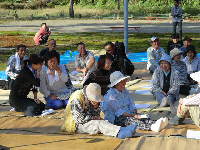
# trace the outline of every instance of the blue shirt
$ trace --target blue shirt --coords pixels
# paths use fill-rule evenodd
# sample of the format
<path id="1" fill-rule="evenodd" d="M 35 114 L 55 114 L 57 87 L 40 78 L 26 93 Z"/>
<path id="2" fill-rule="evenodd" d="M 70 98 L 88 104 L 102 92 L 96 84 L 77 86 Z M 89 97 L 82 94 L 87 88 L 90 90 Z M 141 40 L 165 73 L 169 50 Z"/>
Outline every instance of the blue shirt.
<path id="1" fill-rule="evenodd" d="M 110 123 L 114 124 L 115 118 L 115 116 L 119 117 L 120 116 L 126 112 L 127 113 L 131 114 L 131 111 L 135 109 L 136 109 L 134 102 L 135 101 L 131 98 L 129 93 L 127 89 L 125 89 L 121 92 L 120 92 L 114 88 L 110 88 L 107 92 L 105 96 L 104 95 L 105 101 L 101 103 L 101 109 L 105 116 L 104 119 L 109 121 Z"/>

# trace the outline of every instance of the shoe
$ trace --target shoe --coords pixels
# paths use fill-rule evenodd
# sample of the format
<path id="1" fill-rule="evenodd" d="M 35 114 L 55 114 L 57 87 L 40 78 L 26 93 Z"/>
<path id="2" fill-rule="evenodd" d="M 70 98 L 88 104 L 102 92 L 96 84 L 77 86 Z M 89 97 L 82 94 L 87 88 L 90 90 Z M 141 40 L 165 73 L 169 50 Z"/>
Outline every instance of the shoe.
<path id="1" fill-rule="evenodd" d="M 161 128 L 161 125 L 163 121 L 161 117 L 160 119 L 155 122 L 155 123 L 151 125 L 151 130 L 155 132 L 159 132 Z"/>
<path id="2" fill-rule="evenodd" d="M 127 137 L 132 137 L 133 133 L 131 129 L 123 129 L 121 130 L 122 127 L 121 126 L 119 133 L 118 134 L 118 138 L 120 139 L 129 138 Z M 123 127 L 126 128 L 128 127 Z"/>
<path id="3" fill-rule="evenodd" d="M 159 107 L 163 107 L 167 106 L 167 98 L 165 96 L 162 100 L 162 102 Z"/>
<path id="4" fill-rule="evenodd" d="M 175 116 L 175 117 L 167 122 L 171 125 L 179 125 L 179 120 L 181 119 L 177 116 Z"/>

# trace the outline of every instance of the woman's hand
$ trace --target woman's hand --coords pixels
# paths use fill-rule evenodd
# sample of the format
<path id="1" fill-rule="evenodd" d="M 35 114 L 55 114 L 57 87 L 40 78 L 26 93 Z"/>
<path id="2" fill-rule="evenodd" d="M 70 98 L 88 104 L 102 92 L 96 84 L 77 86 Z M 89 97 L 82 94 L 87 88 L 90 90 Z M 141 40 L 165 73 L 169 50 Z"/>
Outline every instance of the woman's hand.
<path id="1" fill-rule="evenodd" d="M 52 64 L 51 62 L 48 66 L 50 70 L 59 70 L 59 68 L 57 64 L 57 63 L 52 62 Z"/>
<path id="2" fill-rule="evenodd" d="M 167 96 L 167 94 L 163 91 L 160 92 L 165 96 Z"/>
<path id="3" fill-rule="evenodd" d="M 93 116 L 93 120 L 105 120 L 99 116 Z"/>
<path id="4" fill-rule="evenodd" d="M 52 100 L 56 100 L 57 98 L 57 96 L 52 94 L 51 93 L 48 97 Z"/>
<path id="5" fill-rule="evenodd" d="M 33 100 L 37 103 L 35 104 L 40 104 L 41 101 L 39 99 L 35 99 Z"/>
<path id="6" fill-rule="evenodd" d="M 141 119 L 138 115 L 140 114 L 135 114 L 133 117 L 140 120 Z"/>

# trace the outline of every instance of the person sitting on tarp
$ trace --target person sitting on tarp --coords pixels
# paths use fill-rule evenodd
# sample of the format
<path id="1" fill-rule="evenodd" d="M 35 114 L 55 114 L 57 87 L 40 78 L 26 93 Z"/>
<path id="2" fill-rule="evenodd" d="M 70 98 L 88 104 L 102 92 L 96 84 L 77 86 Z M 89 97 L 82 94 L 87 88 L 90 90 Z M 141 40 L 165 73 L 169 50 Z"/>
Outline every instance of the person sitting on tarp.
<path id="1" fill-rule="evenodd" d="M 180 75 L 179 77 L 180 79 L 180 89 L 179 93 L 187 96 L 190 95 L 194 94 L 196 93 L 196 89 L 190 87 L 190 83 L 188 79 L 187 67 L 185 63 L 186 62 L 181 61 L 181 57 L 183 53 L 182 51 L 177 48 L 174 48 L 174 49 L 170 51 L 170 55 L 172 59 L 172 63 L 171 63 L 174 68 L 179 71 Z"/>
<path id="2" fill-rule="evenodd" d="M 105 116 L 104 119 L 113 124 L 120 126 L 128 126 L 137 123 L 138 125 L 135 130 L 152 130 L 156 132 L 158 132 L 162 130 L 168 123 L 168 119 L 166 118 L 160 118 L 159 120 L 155 121 L 148 118 L 140 118 L 140 116 L 137 112 L 136 105 L 135 107 L 134 101 L 130 96 L 129 91 L 125 88 L 126 82 L 130 80 L 130 76 L 125 77 L 120 71 L 114 71 L 110 76 L 110 80 L 111 84 L 109 86 L 110 88 L 104 97 L 105 101 L 101 103 L 101 109 Z"/>
<path id="3" fill-rule="evenodd" d="M 97 69 L 92 72 L 91 73 L 87 78 L 86 76 L 85 83 L 84 81 L 83 86 L 88 85 L 91 83 L 96 83 L 100 85 L 101 87 L 101 91 L 102 93 L 100 94 L 105 95 L 106 93 L 109 89 L 108 85 L 110 84 L 110 74 L 115 70 L 111 68 L 112 62 L 112 57 L 109 55 L 100 55 L 100 56 L 97 62 Z"/>
<path id="4" fill-rule="evenodd" d="M 171 65 L 171 57 L 168 55 L 163 55 L 159 61 L 159 63 L 160 67 L 155 70 L 152 77 L 151 82 L 152 87 L 151 89 L 151 93 L 152 93 L 154 97 L 160 105 L 160 107 L 165 107 L 169 105 L 170 105 L 171 113 L 173 114 L 177 113 L 173 104 L 175 100 L 176 99 L 178 98 L 180 89 L 180 73 L 172 66 Z"/>
<path id="5" fill-rule="evenodd" d="M 56 46 L 56 41 L 54 39 L 50 39 L 48 43 L 48 48 L 44 49 L 41 50 L 38 54 L 38 56 L 42 57 L 44 59 L 45 54 L 50 51 L 56 51 L 56 52 L 58 56 L 57 60 L 59 64 L 60 62 L 60 54 L 55 50 Z M 69 71 L 66 65 L 65 65 L 68 76 L 69 77 L 67 82 L 66 83 L 67 86 L 74 90 L 75 90 L 73 86 L 69 75 Z"/>
<path id="6" fill-rule="evenodd" d="M 26 53 L 26 46 L 22 44 L 21 44 L 17 46 L 17 49 L 15 55 L 13 55 L 8 59 L 7 63 L 7 67 L 5 73 L 7 75 L 7 79 L 9 83 L 9 89 L 11 90 L 14 84 L 14 82 L 16 78 L 19 74 L 22 68 L 22 64 L 23 60 L 25 60 L 29 58 L 25 55 Z"/>
<path id="7" fill-rule="evenodd" d="M 186 55 L 186 50 L 187 46 L 192 44 L 192 40 L 189 36 L 185 36 L 183 40 L 183 46 L 178 49 L 182 51 L 183 51 L 183 55 L 182 59 L 184 59 Z"/>
<path id="8" fill-rule="evenodd" d="M 42 45 L 46 44 L 47 41 L 49 36 L 51 33 L 50 29 L 51 28 L 47 27 L 46 23 L 42 23 L 40 30 L 35 34 L 34 41 L 35 45 Z"/>
<path id="9" fill-rule="evenodd" d="M 99 132 L 110 136 L 118 137 L 119 139 L 123 139 L 128 137 L 132 137 L 135 132 L 136 124 L 126 127 L 122 127 L 115 125 L 112 124 L 100 117 L 100 111 L 99 104 L 104 101 L 104 97 L 101 94 L 101 86 L 96 83 L 89 83 L 91 84 L 85 86 L 82 90 L 78 90 L 73 93 L 70 97 L 68 104 L 65 110 L 65 115 L 64 122 L 61 128 L 62 132 L 67 132 L 68 134 L 72 134 L 76 132 L 81 133 L 98 134 Z"/>
<path id="10" fill-rule="evenodd" d="M 65 82 L 67 82 L 69 77 L 68 76 L 67 72 L 66 74 L 66 69 L 64 65 L 58 63 L 58 57 L 59 57 L 55 51 L 50 51 L 45 54 L 45 65 L 42 66 L 42 69 L 40 73 L 40 92 L 44 95 L 47 107 L 49 107 L 53 109 L 58 109 L 67 105 L 69 97 L 73 91 L 68 87 L 67 87 Z"/>
<path id="11" fill-rule="evenodd" d="M 40 50 L 40 53 L 39 51 L 38 56 L 42 57 L 44 60 L 44 57 L 47 52 L 55 50 L 56 52 L 55 47 L 56 49 L 56 41 L 54 39 L 50 39 L 48 43 L 48 47 L 44 49 Z M 58 56 L 59 55 L 58 59 L 59 58 L 58 62 L 60 62 L 60 55 L 57 51 Z"/>
<path id="12" fill-rule="evenodd" d="M 150 71 L 148 72 L 153 73 L 159 66 L 159 61 L 162 56 L 163 55 L 165 54 L 165 50 L 161 47 L 159 47 L 159 40 L 158 38 L 153 36 L 150 40 L 150 42 L 152 46 L 147 49 L 147 71 Z"/>
<path id="13" fill-rule="evenodd" d="M 29 59 L 23 61 L 23 68 L 20 72 L 16 79 L 14 84 L 10 92 L 9 98 L 9 102 L 11 107 L 14 107 L 15 111 L 19 111 L 26 112 L 28 113 L 24 115 L 30 116 L 28 115 L 40 115 L 45 108 L 45 104 L 43 103 L 38 99 L 37 98 L 37 87 L 41 86 L 40 85 L 40 75 L 39 73 L 42 67 L 43 61 L 43 59 L 36 54 L 31 54 Z M 33 91 L 34 99 L 29 98 L 27 97 L 29 93 L 31 90 Z"/>
<path id="14" fill-rule="evenodd" d="M 183 120 L 184 121 L 186 117 L 190 115 L 195 125 L 199 127 L 200 129 L 200 94 L 195 94 L 193 95 L 189 95 L 188 97 L 184 98 L 180 98 L 179 100 L 179 104 L 177 108 L 177 114 L 173 119 L 169 120 L 169 124 L 174 125 L 179 125 L 183 124 Z"/>
<path id="15" fill-rule="evenodd" d="M 172 37 L 172 41 L 169 41 L 167 47 L 167 51 L 168 55 L 170 55 L 170 51 L 175 48 L 179 48 L 178 49 L 183 46 L 183 42 L 181 41 L 177 41 L 179 40 L 179 36 L 176 32 L 175 34 L 172 34 L 171 39 Z"/>
<path id="16" fill-rule="evenodd" d="M 183 63 L 184 61 L 187 67 L 188 78 L 190 82 L 191 85 L 197 84 L 196 80 L 195 82 L 192 78 L 190 78 L 189 74 L 193 74 L 192 73 L 200 71 L 200 60 L 198 56 L 197 55 L 197 51 L 196 53 L 194 45 L 188 45 L 186 49 L 186 57 L 183 59 Z"/>
<path id="17" fill-rule="evenodd" d="M 85 44 L 81 42 L 77 44 L 77 51 L 80 53 L 78 54 L 74 57 L 75 63 L 75 68 L 77 72 L 81 72 L 83 74 L 83 78 L 85 77 L 87 73 L 89 74 L 93 71 L 95 70 L 95 63 L 94 54 L 92 52 L 88 51 L 86 51 L 85 46 Z"/>
<path id="18" fill-rule="evenodd" d="M 111 67 L 115 70 L 118 71 L 122 72 L 125 75 L 130 75 L 130 77 L 133 73 L 135 68 L 134 69 L 134 65 L 131 62 L 126 56 L 124 43 L 122 42 L 118 42 L 118 41 L 114 43 L 109 41 L 110 42 L 105 43 L 104 48 L 105 46 L 106 54 L 107 55 L 111 55 L 113 59 L 112 60 L 113 62 Z"/>

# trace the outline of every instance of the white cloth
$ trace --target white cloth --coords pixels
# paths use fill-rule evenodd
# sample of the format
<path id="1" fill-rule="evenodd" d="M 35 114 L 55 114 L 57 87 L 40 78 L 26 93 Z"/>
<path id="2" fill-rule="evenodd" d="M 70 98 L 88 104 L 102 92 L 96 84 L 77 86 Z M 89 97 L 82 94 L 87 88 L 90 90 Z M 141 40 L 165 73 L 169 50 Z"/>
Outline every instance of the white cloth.
<path id="1" fill-rule="evenodd" d="M 16 51 L 15 58 L 15 69 L 17 70 L 21 70 L 20 59 L 20 58 L 17 52 Z"/>
<path id="2" fill-rule="evenodd" d="M 47 75 L 48 75 L 49 85 L 52 86 L 54 82 L 58 81 L 59 80 L 59 75 L 57 74 L 57 71 L 53 70 L 51 72 L 49 69 L 47 69 Z M 52 74 L 52 73 L 54 73 Z M 54 74 L 54 75 L 53 74 Z"/>

